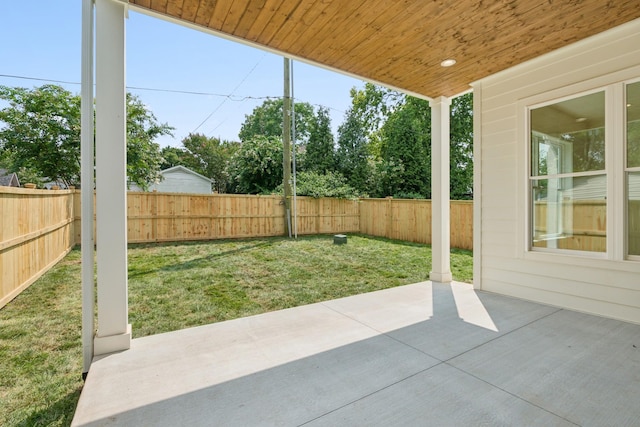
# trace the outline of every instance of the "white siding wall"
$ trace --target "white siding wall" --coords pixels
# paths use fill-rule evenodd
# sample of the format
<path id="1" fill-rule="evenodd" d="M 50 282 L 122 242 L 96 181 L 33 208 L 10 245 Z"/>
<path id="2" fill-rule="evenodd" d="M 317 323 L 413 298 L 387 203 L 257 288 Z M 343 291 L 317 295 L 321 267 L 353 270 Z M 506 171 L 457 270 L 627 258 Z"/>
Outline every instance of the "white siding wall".
<path id="1" fill-rule="evenodd" d="M 164 179 L 160 182 L 150 186 L 150 191 L 177 193 L 185 193 L 208 194 L 212 192 L 211 187 L 211 183 L 193 174 L 180 170 L 176 170 L 163 173 Z"/>
<path id="2" fill-rule="evenodd" d="M 640 262 L 608 259 L 594 259 L 562 254 L 534 253 L 526 251 L 527 174 L 524 117 L 522 100 L 552 91 L 564 92 L 588 90 L 592 84 L 611 84 L 612 73 L 621 72 L 625 80 L 630 68 L 640 67 L 640 21 L 635 21 L 569 47 L 559 50 L 483 80 L 476 84 L 481 102 L 479 119 L 480 149 L 476 148 L 476 157 L 480 155 L 481 169 L 475 177 L 481 179 L 481 192 L 480 203 L 476 205 L 481 222 L 481 253 L 477 253 L 476 286 L 482 289 L 614 318 L 640 323 Z"/>

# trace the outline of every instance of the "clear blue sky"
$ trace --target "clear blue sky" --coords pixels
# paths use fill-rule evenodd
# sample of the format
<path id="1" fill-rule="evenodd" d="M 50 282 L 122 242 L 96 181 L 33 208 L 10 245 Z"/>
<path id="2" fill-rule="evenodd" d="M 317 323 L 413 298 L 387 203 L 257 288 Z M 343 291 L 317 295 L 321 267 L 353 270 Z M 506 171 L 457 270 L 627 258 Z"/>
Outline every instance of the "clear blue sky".
<path id="1" fill-rule="evenodd" d="M 229 140 L 235 140 L 246 115 L 265 99 L 244 99 L 283 96 L 283 57 L 131 11 L 126 24 L 127 38 L 127 86 L 183 91 L 204 92 L 209 94 L 232 95 L 231 99 L 213 95 L 197 95 L 129 89 L 133 93 L 139 96 L 161 122 L 166 122 L 175 128 L 174 137 L 164 137 L 156 141 L 162 146 L 180 146 L 182 138 L 194 131 Z M 47 0 L 15 1 L 1 0 L 0 8 L 0 74 L 73 82 L 80 82 L 81 0 Z M 362 81 L 295 61 L 293 66 L 294 84 L 294 95 L 297 101 L 329 107 L 334 135 L 350 104 L 349 90 L 353 87 L 363 87 Z M 48 82 L 0 76 L 0 85 L 30 87 L 39 86 Z M 80 93 L 80 84 L 60 84 L 74 93 Z"/>

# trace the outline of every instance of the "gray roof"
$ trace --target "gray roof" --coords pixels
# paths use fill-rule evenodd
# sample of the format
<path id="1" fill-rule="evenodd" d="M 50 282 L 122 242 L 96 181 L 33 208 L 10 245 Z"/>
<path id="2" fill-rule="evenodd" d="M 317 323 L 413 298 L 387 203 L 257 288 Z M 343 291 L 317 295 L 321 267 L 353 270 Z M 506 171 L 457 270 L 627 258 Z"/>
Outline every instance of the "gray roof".
<path id="1" fill-rule="evenodd" d="M 0 169 L 0 186 L 20 187 L 18 186 L 20 186 L 18 178 L 16 174 L 17 173 L 10 173 L 5 169 Z"/>

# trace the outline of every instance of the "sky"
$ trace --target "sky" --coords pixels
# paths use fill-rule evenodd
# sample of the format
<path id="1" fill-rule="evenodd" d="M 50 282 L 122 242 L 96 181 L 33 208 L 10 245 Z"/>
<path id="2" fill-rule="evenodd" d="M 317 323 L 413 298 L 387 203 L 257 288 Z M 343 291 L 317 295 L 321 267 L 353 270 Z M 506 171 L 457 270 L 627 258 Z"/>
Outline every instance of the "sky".
<path id="1" fill-rule="evenodd" d="M 266 97 L 278 97 L 283 95 L 283 57 L 271 53 L 155 18 L 130 10 L 126 26 L 126 81 L 129 91 L 139 97 L 161 123 L 166 123 L 175 128 L 173 136 L 165 136 L 155 140 L 162 146 L 180 147 L 182 139 L 193 131 L 225 140 L 238 140 L 238 133 L 246 115 L 263 103 Z M 50 83 L 59 84 L 75 94 L 80 94 L 81 58 L 81 0 L 33 0 L 28 2 L 1 0 L 0 8 L 0 85 L 32 88 Z M 364 87 L 363 81 L 293 60 L 293 95 L 296 102 L 308 102 L 318 109 L 319 105 L 329 109 L 335 135 L 351 102 L 349 94 L 351 87 Z M 204 95 L 170 92 L 166 91 L 198 92 Z"/>

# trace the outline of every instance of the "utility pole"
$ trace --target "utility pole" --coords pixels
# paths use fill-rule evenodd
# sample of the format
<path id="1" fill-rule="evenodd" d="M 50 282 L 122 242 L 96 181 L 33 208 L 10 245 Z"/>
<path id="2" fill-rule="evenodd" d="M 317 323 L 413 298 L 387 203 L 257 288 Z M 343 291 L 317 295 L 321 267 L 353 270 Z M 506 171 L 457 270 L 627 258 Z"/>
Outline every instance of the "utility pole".
<path id="1" fill-rule="evenodd" d="M 283 111 L 283 184 L 284 194 L 285 216 L 285 222 L 286 232 L 290 238 L 292 231 L 291 224 L 291 194 L 292 194 L 290 181 L 291 175 L 291 120 L 290 67 L 290 59 L 285 57 L 284 60 L 284 88 Z"/>

